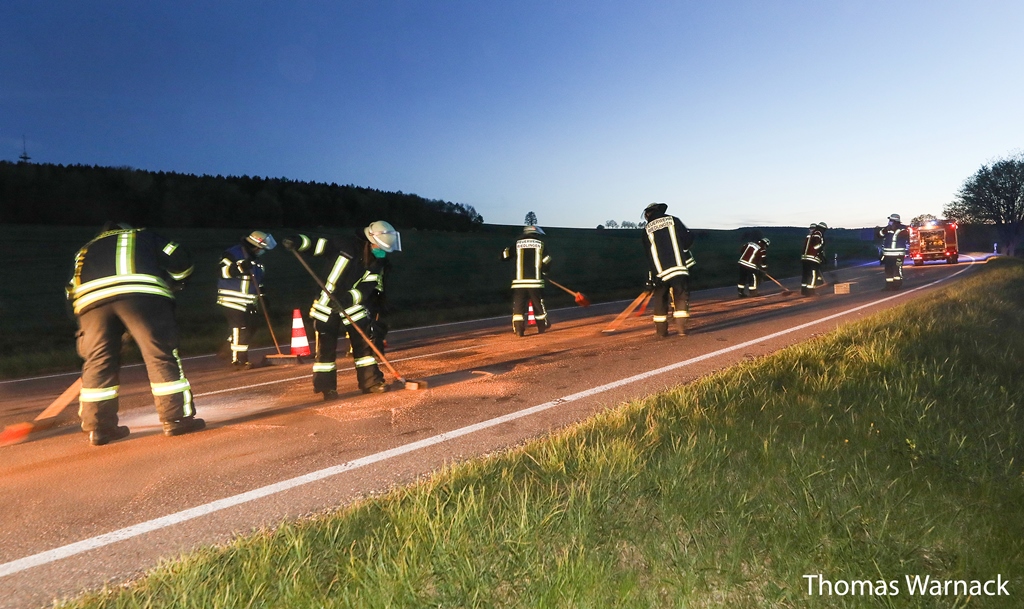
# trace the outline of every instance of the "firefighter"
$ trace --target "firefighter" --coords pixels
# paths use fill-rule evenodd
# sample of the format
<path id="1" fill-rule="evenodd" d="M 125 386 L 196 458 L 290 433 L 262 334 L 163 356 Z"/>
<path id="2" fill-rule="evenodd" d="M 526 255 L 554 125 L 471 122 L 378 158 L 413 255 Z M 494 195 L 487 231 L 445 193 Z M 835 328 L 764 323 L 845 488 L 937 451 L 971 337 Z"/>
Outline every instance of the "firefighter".
<path id="1" fill-rule="evenodd" d="M 545 286 L 544 276 L 551 264 L 551 257 L 545 253 L 545 243 L 539 238 L 546 234 L 539 226 L 527 225 L 514 246 L 503 250 L 503 260 L 516 262 L 516 270 L 511 286 L 513 294 L 513 312 L 512 321 L 513 331 L 520 337 L 524 336 L 527 322 L 528 303 L 532 302 L 538 333 L 543 333 L 551 326 L 543 300 L 543 290 Z"/>
<path id="2" fill-rule="evenodd" d="M 743 298 L 747 296 L 746 289 L 751 297 L 757 296 L 758 287 L 760 274 L 767 270 L 767 256 L 770 239 L 762 238 L 756 241 L 748 242 L 744 247 L 738 262 L 739 269 L 738 292 L 738 297 Z"/>
<path id="3" fill-rule="evenodd" d="M 824 233 L 828 228 L 824 221 L 810 225 L 808 234 L 805 238 L 801 259 L 802 269 L 802 276 L 801 293 L 805 296 L 813 296 L 816 292 L 816 288 L 824 281 L 821 274 L 821 267 L 825 260 L 824 247 Z"/>
<path id="4" fill-rule="evenodd" d="M 330 256 L 331 260 L 324 282 L 326 288 L 313 303 L 310 312 L 316 333 L 315 342 L 315 362 L 313 366 L 313 392 L 322 393 L 325 401 L 337 399 L 337 342 L 342 329 L 347 334 L 355 366 L 358 385 L 362 393 L 383 393 L 388 389 L 373 350 L 351 324 L 355 324 L 376 343 L 377 338 L 371 335 L 371 320 L 379 316 L 380 312 L 373 309 L 381 304 L 384 289 L 383 274 L 383 261 L 388 253 L 401 251 L 400 233 L 388 222 L 376 220 L 350 238 L 332 239 L 322 237 L 314 240 L 304 235 L 298 235 L 284 239 L 281 244 L 290 251 L 309 252 L 313 256 Z M 344 307 L 345 316 L 338 309 L 334 299 Z M 379 339 L 383 345 L 383 337 L 378 329 Z"/>
<path id="5" fill-rule="evenodd" d="M 885 290 L 899 290 L 902 286 L 903 277 L 902 268 L 909 238 L 909 233 L 906 226 L 901 223 L 899 214 L 890 214 L 888 224 L 884 227 L 876 229 L 876 233 L 883 241 L 882 261 L 885 267 L 886 281 Z"/>
<path id="6" fill-rule="evenodd" d="M 657 334 L 661 337 L 668 337 L 668 312 L 670 296 L 673 303 L 673 317 L 680 335 L 685 334 L 685 319 L 689 317 L 689 269 L 694 266 L 695 260 L 690 250 L 694 239 L 693 235 L 677 217 L 666 215 L 667 203 L 652 203 L 645 208 L 643 215 L 645 222 L 643 244 L 649 263 L 647 289 L 653 292 L 654 311 L 653 316 Z"/>
<path id="7" fill-rule="evenodd" d="M 77 348 L 83 360 L 80 405 L 81 424 L 92 445 L 103 445 L 130 435 L 129 427 L 118 425 L 119 368 L 123 334 L 127 329 L 138 346 L 144 360 L 164 435 L 174 436 L 203 429 L 206 422 L 197 417 L 189 383 L 184 374 L 178 350 L 179 338 L 174 314 L 175 304 L 173 292 L 181 287 L 194 271 L 189 256 L 179 245 L 143 228 L 133 228 L 127 224 L 108 222 L 97 235 L 76 253 L 72 278 L 67 287 L 67 295 L 78 321 Z"/>
<path id="8" fill-rule="evenodd" d="M 257 312 L 262 291 L 264 268 L 258 258 L 276 246 L 273 236 L 257 229 L 241 240 L 241 242 L 225 251 L 220 261 L 220 273 L 218 283 L 217 302 L 223 309 L 230 332 L 228 339 L 232 358 L 232 365 L 237 369 L 251 369 L 251 363 L 248 357 L 249 344 L 257 326 Z"/>

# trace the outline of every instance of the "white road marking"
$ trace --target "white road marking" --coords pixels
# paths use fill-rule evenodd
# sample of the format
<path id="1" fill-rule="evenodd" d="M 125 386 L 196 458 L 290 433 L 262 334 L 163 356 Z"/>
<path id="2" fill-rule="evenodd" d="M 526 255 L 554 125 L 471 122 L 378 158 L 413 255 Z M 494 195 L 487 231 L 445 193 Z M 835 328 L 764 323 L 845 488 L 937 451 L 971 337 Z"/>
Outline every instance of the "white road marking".
<path id="1" fill-rule="evenodd" d="M 551 409 L 557 406 L 586 398 L 739 350 L 884 303 L 941 283 L 969 269 L 974 263 L 973 258 L 971 263 L 950 276 L 865 304 L 728 347 L 546 402 L 542 404 L 514 412 L 340 464 L 161 517 L 12 561 L 0 565 L 0 578 L 145 534 L 299 487 L 360 468 L 368 466 Z"/>

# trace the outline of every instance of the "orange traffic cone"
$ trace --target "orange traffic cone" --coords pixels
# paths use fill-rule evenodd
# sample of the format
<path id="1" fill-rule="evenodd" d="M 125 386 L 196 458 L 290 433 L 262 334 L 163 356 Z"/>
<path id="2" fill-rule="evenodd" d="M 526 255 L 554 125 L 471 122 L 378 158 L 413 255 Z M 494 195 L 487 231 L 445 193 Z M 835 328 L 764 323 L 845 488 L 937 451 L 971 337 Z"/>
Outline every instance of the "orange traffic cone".
<path id="1" fill-rule="evenodd" d="M 534 310 L 531 301 L 528 306 L 528 326 L 536 326 L 536 319 L 534 315 Z"/>
<path id="2" fill-rule="evenodd" d="M 292 336 L 290 346 L 290 354 L 294 356 L 310 356 L 311 354 L 302 316 L 299 309 L 294 309 L 293 315 Z"/>

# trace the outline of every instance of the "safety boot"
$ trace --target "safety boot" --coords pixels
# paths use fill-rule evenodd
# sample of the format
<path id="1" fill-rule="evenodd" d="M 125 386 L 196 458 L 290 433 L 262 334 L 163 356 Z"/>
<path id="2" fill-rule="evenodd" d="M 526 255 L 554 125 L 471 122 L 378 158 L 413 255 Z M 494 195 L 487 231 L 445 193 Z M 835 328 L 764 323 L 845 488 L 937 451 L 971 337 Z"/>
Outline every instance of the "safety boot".
<path id="1" fill-rule="evenodd" d="M 327 390 L 323 392 L 323 401 L 333 401 L 339 399 L 338 391 L 332 389 L 331 390 Z"/>
<path id="2" fill-rule="evenodd" d="M 379 393 L 383 393 L 388 391 L 388 386 L 382 382 L 377 384 L 373 385 L 362 390 L 363 393 L 368 394 Z"/>
<path id="3" fill-rule="evenodd" d="M 169 437 L 181 435 L 201 430 L 205 428 L 205 420 L 191 416 L 180 419 L 169 421 L 164 421 L 162 424 L 164 435 Z"/>
<path id="4" fill-rule="evenodd" d="M 118 426 L 112 429 L 99 429 L 89 432 L 89 440 L 91 445 L 96 446 L 107 445 L 105 444 L 125 438 L 131 433 L 127 426 Z"/>

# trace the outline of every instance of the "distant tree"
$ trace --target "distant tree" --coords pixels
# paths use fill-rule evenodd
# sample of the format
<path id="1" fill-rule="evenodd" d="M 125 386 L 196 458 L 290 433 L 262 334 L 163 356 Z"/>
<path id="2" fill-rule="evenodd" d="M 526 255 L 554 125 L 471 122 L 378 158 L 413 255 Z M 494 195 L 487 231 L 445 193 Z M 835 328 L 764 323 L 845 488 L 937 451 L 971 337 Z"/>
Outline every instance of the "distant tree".
<path id="1" fill-rule="evenodd" d="M 605 227 L 613 229 L 618 227 L 618 223 L 614 220 L 609 220 L 605 222 Z"/>
<path id="2" fill-rule="evenodd" d="M 596 228 L 598 230 L 604 230 L 604 226 L 602 225 L 597 225 Z"/>
<path id="3" fill-rule="evenodd" d="M 933 221 L 938 219 L 937 217 L 931 214 L 921 214 L 911 219 L 910 224 L 913 225 L 922 225 L 930 221 Z"/>
<path id="4" fill-rule="evenodd" d="M 524 221 L 525 225 L 537 225 L 537 216 L 533 211 L 529 211 L 526 215 Z"/>
<path id="5" fill-rule="evenodd" d="M 646 220 L 642 220 L 637 224 L 637 228 L 643 229 L 644 228 L 645 228 L 647 224 Z"/>
<path id="6" fill-rule="evenodd" d="M 629 221 L 622 221 L 619 226 L 624 229 L 633 229 L 637 228 L 637 224 L 635 222 Z"/>
<path id="7" fill-rule="evenodd" d="M 954 200 L 945 207 L 944 214 L 963 223 L 994 224 L 1003 242 L 1006 254 L 1013 257 L 1024 230 L 1024 153 L 999 160 L 990 165 L 984 165 L 972 176 L 966 180 Z"/>

